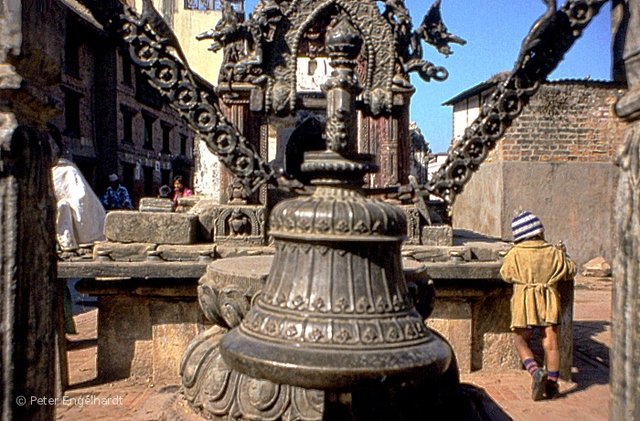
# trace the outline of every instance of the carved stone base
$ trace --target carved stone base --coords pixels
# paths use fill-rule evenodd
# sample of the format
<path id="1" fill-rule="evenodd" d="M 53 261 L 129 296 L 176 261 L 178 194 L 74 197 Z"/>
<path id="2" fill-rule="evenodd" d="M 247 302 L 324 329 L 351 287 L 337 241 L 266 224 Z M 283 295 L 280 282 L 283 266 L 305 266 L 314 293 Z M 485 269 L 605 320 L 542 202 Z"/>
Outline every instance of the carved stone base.
<path id="1" fill-rule="evenodd" d="M 266 244 L 266 210 L 264 206 L 260 205 L 221 205 L 209 200 L 202 200 L 189 211 L 198 215 L 201 236 L 206 240 L 211 239 L 217 244 L 224 245 L 249 246 L 257 246 Z"/>
<path id="2" fill-rule="evenodd" d="M 408 245 L 450 246 L 453 244 L 453 230 L 451 226 L 447 225 L 429 225 L 418 209 L 415 205 L 405 205 L 399 207 L 404 211 L 407 221 L 407 241 L 403 244 Z"/>
<path id="3" fill-rule="evenodd" d="M 218 326 L 214 326 L 196 337 L 191 343 L 184 356 L 181 366 L 181 372 L 184 396 L 191 407 L 201 411 L 211 419 L 229 421 L 241 419 L 264 420 L 281 420 L 320 421 L 323 417 L 324 395 L 322 391 L 304 389 L 252 378 L 229 368 L 223 360 L 219 351 L 219 342 L 227 330 Z"/>

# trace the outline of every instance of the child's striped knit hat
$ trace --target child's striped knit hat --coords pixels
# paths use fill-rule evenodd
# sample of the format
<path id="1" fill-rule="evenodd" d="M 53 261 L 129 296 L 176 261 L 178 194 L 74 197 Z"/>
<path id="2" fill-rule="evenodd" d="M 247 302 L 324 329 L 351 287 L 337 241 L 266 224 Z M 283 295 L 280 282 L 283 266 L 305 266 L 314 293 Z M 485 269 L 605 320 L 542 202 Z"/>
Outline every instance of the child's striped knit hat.
<path id="1" fill-rule="evenodd" d="M 512 229 L 514 241 L 517 242 L 534 237 L 544 232 L 544 228 L 542 223 L 538 217 L 528 211 L 524 211 L 517 216 L 512 221 Z"/>

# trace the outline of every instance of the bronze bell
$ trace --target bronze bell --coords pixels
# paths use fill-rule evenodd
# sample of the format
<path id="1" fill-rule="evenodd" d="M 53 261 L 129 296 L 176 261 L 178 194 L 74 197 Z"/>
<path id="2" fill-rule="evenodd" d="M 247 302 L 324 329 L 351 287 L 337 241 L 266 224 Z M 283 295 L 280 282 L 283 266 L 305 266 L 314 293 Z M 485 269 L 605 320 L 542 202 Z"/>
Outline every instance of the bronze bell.
<path id="1" fill-rule="evenodd" d="M 362 192 L 363 175 L 376 169 L 366 158 L 353 152 L 355 97 L 359 89 L 353 70 L 360 45 L 359 34 L 345 17 L 327 32 L 326 44 L 335 70 L 325 88 L 327 99 L 326 151 L 306 153 L 301 170 L 309 175 L 315 188 L 313 195 L 286 200 L 275 206 L 270 217 L 270 233 L 274 239 L 276 254 L 265 287 L 240 325 L 225 335 L 221 343 L 221 355 L 230 366 L 248 375 L 278 383 L 317 389 L 343 389 L 392 378 L 426 378 L 442 374 L 452 362 L 451 348 L 428 329 L 415 309 L 403 276 L 400 249 L 407 230 L 403 211 L 383 201 L 366 197 Z"/>

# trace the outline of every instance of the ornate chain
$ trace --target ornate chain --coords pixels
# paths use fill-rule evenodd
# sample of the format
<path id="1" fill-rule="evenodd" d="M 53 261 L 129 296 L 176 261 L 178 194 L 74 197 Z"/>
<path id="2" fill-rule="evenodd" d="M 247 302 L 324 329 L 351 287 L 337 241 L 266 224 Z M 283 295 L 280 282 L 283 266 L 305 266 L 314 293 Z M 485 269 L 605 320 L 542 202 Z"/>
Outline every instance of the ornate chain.
<path id="1" fill-rule="evenodd" d="M 203 139 L 210 150 L 221 159 L 240 182 L 248 196 L 266 182 L 276 182 L 277 177 L 276 171 L 262 159 L 255 148 L 223 114 L 218 105 L 218 98 L 210 84 L 200 78 L 188 68 L 177 41 L 170 31 L 163 35 L 158 32 L 163 26 L 156 24 L 162 19 L 153 8 L 146 6 L 141 17 L 126 5 L 118 23 L 124 40 L 129 45 L 129 52 L 133 60 L 148 78 L 151 85 L 166 98 L 167 104 L 177 111 L 184 120 L 197 134 L 198 138 Z"/>
<path id="2" fill-rule="evenodd" d="M 446 161 L 425 187 L 428 192 L 441 197 L 451 206 L 473 173 L 485 159 L 509 126 L 521 114 L 524 107 L 539 88 L 540 84 L 559 63 L 567 51 L 581 35 L 583 30 L 607 0 L 570 0 L 559 10 L 555 11 L 555 1 L 547 1 L 549 9 L 533 26 L 522 44 L 521 51 L 514 68 L 505 81 L 497 86 L 496 90 L 481 107 L 480 114 L 466 130 L 463 137 L 451 147 Z"/>

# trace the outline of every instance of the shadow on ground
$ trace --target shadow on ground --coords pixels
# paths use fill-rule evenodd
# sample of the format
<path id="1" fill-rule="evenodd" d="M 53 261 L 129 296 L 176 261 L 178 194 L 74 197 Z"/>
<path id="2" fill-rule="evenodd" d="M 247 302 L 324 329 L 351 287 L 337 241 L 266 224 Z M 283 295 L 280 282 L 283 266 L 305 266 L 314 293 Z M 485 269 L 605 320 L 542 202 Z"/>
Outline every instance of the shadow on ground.
<path id="1" fill-rule="evenodd" d="M 576 387 L 567 393 L 575 393 L 584 390 L 593 385 L 609 384 L 609 347 L 595 339 L 596 335 L 610 329 L 610 321 L 598 320 L 596 321 L 578 321 L 574 322 L 574 367 L 575 371 L 572 375 L 572 380 L 576 383 Z"/>

